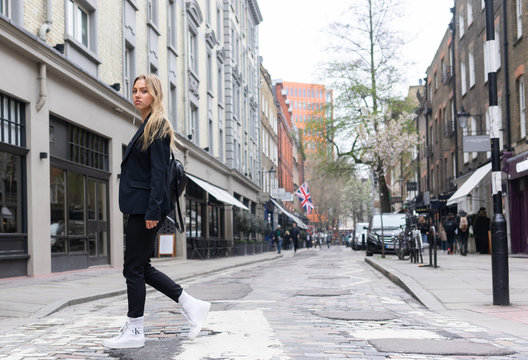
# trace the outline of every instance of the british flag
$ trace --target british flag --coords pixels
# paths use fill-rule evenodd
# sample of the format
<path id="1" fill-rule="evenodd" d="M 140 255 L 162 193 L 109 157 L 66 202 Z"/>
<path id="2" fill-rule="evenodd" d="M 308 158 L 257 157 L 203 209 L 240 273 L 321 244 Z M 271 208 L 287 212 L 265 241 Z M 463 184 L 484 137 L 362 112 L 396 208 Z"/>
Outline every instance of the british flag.
<path id="1" fill-rule="evenodd" d="M 314 207 L 314 206 L 311 200 L 311 196 L 308 189 L 308 185 L 305 181 L 299 188 L 295 193 L 299 199 L 299 200 L 307 213 L 308 214 L 309 214 L 313 211 Z"/>

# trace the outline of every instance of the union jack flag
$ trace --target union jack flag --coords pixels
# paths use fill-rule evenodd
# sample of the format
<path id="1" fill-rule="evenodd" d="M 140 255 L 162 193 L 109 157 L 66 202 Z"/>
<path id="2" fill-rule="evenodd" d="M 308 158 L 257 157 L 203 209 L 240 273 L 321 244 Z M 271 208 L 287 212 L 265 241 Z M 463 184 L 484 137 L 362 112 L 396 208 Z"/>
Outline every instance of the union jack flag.
<path id="1" fill-rule="evenodd" d="M 305 181 L 299 188 L 295 193 L 299 199 L 300 202 L 303 207 L 307 213 L 308 214 L 309 214 L 313 211 L 314 207 L 314 206 L 311 200 L 311 196 L 308 189 L 308 185 Z"/>

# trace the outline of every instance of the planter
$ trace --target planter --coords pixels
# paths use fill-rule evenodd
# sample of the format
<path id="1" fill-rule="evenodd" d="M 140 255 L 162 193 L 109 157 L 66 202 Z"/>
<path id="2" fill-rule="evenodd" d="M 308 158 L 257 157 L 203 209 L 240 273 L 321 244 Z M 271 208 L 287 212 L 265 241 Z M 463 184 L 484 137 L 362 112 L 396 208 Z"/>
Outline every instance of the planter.
<path id="1" fill-rule="evenodd" d="M 240 256 L 246 255 L 246 245 L 248 244 L 242 243 L 235 243 L 234 246 L 233 251 L 233 255 Z"/>
<path id="2" fill-rule="evenodd" d="M 255 253 L 255 244 L 253 243 L 248 243 L 246 248 L 246 255 L 250 255 Z"/>
<path id="3" fill-rule="evenodd" d="M 259 254 L 263 252 L 263 244 L 261 243 L 256 243 L 255 246 L 255 254 Z"/>

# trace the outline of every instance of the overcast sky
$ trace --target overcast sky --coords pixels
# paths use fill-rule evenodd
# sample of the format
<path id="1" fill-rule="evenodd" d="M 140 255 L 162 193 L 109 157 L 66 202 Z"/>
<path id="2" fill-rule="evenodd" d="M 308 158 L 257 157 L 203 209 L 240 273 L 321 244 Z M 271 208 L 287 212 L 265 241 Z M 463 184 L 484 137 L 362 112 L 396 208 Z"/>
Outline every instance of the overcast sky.
<path id="1" fill-rule="evenodd" d="M 259 25 L 260 41 L 260 54 L 263 58 L 263 64 L 270 73 L 272 79 L 282 79 L 286 81 L 313 83 L 320 83 L 322 78 L 317 65 L 325 60 L 324 48 L 325 37 L 324 30 L 327 25 L 339 19 L 354 0 L 259 0 L 258 2 L 264 21 Z M 420 78 L 424 78 L 427 67 L 431 64 L 432 60 L 451 19 L 450 9 L 453 5 L 453 0 L 402 0 L 401 11 L 403 15 L 397 25 L 405 35 L 407 43 L 402 52 L 407 62 L 415 63 L 406 70 L 407 79 L 401 91 L 409 85 L 417 85 Z"/>

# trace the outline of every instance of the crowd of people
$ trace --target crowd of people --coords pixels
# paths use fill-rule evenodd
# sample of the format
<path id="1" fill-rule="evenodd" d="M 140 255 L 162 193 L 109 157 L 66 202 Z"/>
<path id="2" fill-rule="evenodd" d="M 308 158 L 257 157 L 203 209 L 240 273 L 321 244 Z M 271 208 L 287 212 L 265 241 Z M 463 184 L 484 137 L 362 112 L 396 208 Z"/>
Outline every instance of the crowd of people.
<path id="1" fill-rule="evenodd" d="M 294 222 L 289 229 L 284 230 L 279 223 L 272 234 L 273 243 L 279 255 L 283 249 L 289 250 L 292 247 L 295 253 L 302 243 L 307 249 L 320 247 L 321 248 L 324 243 L 329 248 L 332 242 L 332 236 L 330 233 L 318 232 L 310 233 L 312 232 L 301 232 L 297 226 L 298 225 Z"/>
<path id="2" fill-rule="evenodd" d="M 456 214 L 450 212 L 440 221 L 436 224 L 437 234 L 440 241 L 439 248 L 448 254 L 452 254 L 459 252 L 462 256 L 466 256 L 468 252 L 468 243 L 471 229 L 475 240 L 475 252 L 481 254 L 490 254 L 490 239 L 489 235 L 490 225 L 490 221 L 485 208 L 480 208 L 476 215 L 471 216 L 462 210 Z M 422 236 L 422 242 L 427 244 L 430 232 L 432 221 L 424 216 L 420 216 L 418 223 L 418 228 Z"/>

